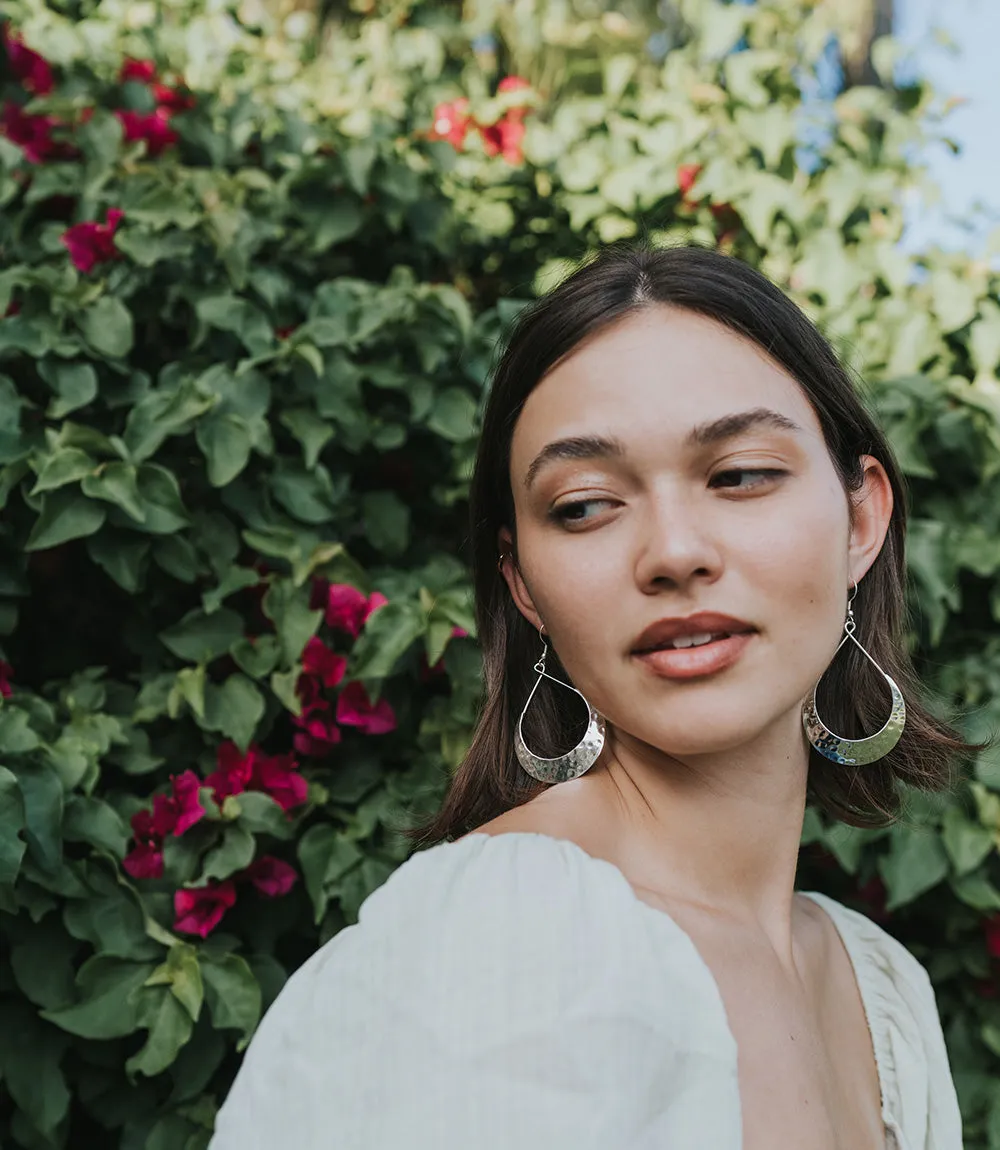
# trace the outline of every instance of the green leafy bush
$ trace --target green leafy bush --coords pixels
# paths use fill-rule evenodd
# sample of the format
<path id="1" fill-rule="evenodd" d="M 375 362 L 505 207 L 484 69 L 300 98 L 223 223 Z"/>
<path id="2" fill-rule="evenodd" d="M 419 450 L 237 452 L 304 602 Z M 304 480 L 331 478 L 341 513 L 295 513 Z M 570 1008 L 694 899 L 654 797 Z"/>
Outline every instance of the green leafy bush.
<path id="1" fill-rule="evenodd" d="M 498 336 L 518 306 L 597 244 L 631 236 L 717 244 L 760 266 L 817 318 L 865 380 L 913 486 L 913 641 L 930 684 L 967 714 L 966 735 L 982 737 L 1000 715 L 1000 286 L 986 259 L 900 253 L 903 200 L 923 179 L 911 156 L 936 116 L 934 95 L 921 81 L 805 99 L 833 29 L 807 0 L 765 0 L 752 7 L 686 0 L 653 40 L 640 16 L 544 4 L 482 4 L 464 25 L 449 5 L 401 2 L 313 33 L 303 12 L 278 27 L 248 5 L 75 3 L 5 3 L 7 71 L 0 112 L 0 694 L 0 1136 L 17 1147 L 117 1145 L 129 1150 L 203 1147 L 242 1050 L 288 973 L 345 924 L 411 848 L 397 828 L 436 804 L 474 723 L 479 669 L 463 550 L 465 495 L 484 380 Z M 829 826 L 809 812 L 802 881 L 868 910 L 926 961 L 937 987 L 972 1147 L 999 1146 L 1000 758 L 989 752 L 954 797 L 912 797 L 906 823 L 880 832 Z M 877 63 L 889 79 L 893 45 L 880 43 Z"/>

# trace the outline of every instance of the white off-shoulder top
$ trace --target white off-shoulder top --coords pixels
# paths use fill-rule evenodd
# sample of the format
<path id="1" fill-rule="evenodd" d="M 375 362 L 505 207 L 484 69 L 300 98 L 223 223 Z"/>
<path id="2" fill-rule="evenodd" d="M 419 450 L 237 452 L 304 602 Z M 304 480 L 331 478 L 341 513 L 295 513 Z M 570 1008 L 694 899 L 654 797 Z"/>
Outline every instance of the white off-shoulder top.
<path id="1" fill-rule="evenodd" d="M 357 923 L 343 929 L 293 975 L 259 1026 L 219 1117 L 210 1150 L 740 1150 L 742 1138 L 736 1047 L 716 981 L 690 938 L 668 914 L 640 900 L 620 869 L 569 841 L 531 831 L 491 835 L 477 833 L 411 855 L 364 903 Z M 868 918 L 819 893 L 805 892 L 831 915 L 853 964 L 876 1053 L 888 1150 L 962 1150 L 960 1115 L 932 987 L 924 969 L 906 949 Z"/>

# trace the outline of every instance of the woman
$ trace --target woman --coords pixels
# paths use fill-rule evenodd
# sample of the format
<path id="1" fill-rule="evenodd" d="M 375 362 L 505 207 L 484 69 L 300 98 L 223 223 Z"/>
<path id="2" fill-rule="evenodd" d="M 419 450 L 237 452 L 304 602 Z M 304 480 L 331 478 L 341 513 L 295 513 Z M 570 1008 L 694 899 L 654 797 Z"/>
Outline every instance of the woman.
<path id="1" fill-rule="evenodd" d="M 440 813 L 417 837 L 438 844 L 411 857 L 362 907 L 359 923 L 342 931 L 295 975 L 263 1022 L 219 1119 L 213 1149 L 518 1150 L 961 1150 L 960 1119 L 932 988 L 919 962 L 871 921 L 826 897 L 793 890 L 806 798 L 853 825 L 881 825 L 898 816 L 897 779 L 926 790 L 946 788 L 961 740 L 919 705 L 902 638 L 904 517 L 902 482 L 886 441 L 863 409 L 829 347 L 797 307 L 756 271 L 717 253 L 683 248 L 657 251 L 607 250 L 523 314 L 494 376 L 471 494 L 477 608 L 487 696 L 474 741 Z"/>

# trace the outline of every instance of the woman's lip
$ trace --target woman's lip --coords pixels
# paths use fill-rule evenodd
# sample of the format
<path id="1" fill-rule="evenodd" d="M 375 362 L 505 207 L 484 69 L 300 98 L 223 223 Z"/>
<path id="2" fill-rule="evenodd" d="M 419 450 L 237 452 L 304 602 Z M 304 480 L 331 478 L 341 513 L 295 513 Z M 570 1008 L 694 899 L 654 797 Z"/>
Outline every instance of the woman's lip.
<path id="1" fill-rule="evenodd" d="M 651 672 L 659 677 L 678 680 L 685 680 L 712 674 L 732 666 L 740 657 L 755 633 L 744 632 L 725 637 L 697 647 L 679 648 L 666 648 L 634 654 L 635 658 L 647 666 Z"/>

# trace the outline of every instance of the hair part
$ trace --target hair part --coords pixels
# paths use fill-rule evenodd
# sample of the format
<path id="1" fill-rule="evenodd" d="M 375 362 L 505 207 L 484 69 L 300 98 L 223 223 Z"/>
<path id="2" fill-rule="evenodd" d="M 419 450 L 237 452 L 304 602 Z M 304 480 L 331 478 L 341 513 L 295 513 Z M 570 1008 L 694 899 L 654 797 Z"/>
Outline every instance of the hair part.
<path id="1" fill-rule="evenodd" d="M 900 818 L 901 799 L 897 781 L 927 792 L 953 787 L 957 759 L 978 749 L 926 709 L 906 645 L 905 490 L 903 478 L 887 439 L 865 407 L 829 343 L 793 301 L 759 272 L 733 257 L 693 246 L 657 249 L 612 244 L 519 314 L 493 373 L 470 491 L 472 562 L 478 632 L 483 659 L 484 704 L 468 751 L 454 774 L 441 808 L 433 817 L 401 833 L 426 845 L 457 837 L 534 798 L 549 786 L 530 777 L 515 759 L 513 736 L 531 685 L 541 640 L 515 605 L 498 567 L 497 533 L 506 526 L 513 536 L 512 557 L 517 560 L 516 525 L 510 479 L 510 450 L 514 427 L 527 397 L 561 359 L 618 320 L 654 305 L 669 305 L 712 319 L 757 345 L 799 383 L 816 412 L 829 453 L 850 504 L 865 482 L 861 456 L 871 455 L 885 468 L 895 501 L 884 545 L 858 588 L 854 603 L 859 641 L 902 690 L 908 708 L 903 735 L 891 752 L 873 764 L 855 767 L 836 764 L 810 748 L 807 797 L 833 817 L 856 827 L 884 827 Z M 889 690 L 878 670 L 853 643 L 844 646 L 822 678 L 816 703 L 828 727 L 851 739 L 881 728 L 889 703 Z M 540 755 L 558 755 L 576 742 L 582 730 L 578 698 L 542 682 L 525 719 L 525 739 Z M 555 658 L 556 674 L 567 677 Z"/>

